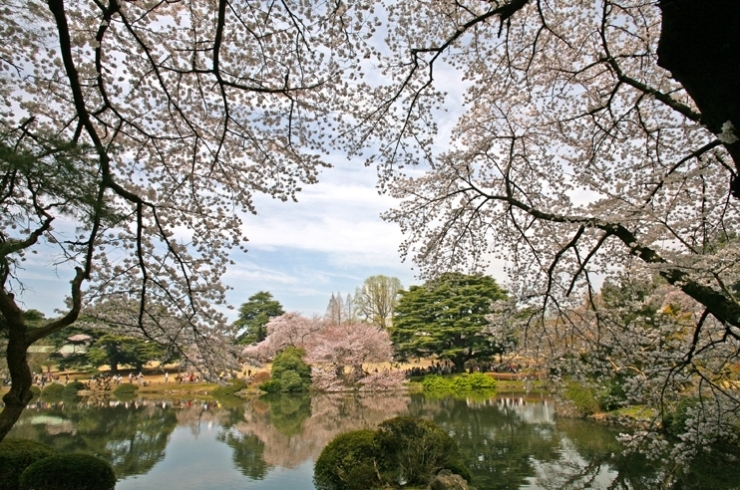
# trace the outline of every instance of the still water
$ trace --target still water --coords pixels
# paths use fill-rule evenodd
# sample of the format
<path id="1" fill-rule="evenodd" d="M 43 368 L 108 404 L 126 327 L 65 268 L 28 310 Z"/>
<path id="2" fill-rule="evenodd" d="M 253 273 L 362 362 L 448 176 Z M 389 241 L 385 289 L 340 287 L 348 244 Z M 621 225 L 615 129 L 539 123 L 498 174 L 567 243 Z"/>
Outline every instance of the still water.
<path id="1" fill-rule="evenodd" d="M 217 489 L 293 490 L 312 489 L 313 463 L 324 446 L 339 433 L 360 428 L 372 428 L 385 419 L 398 415 L 420 416 L 434 421 L 455 437 L 474 476 L 473 485 L 481 489 L 656 489 L 661 472 L 640 461 L 623 457 L 613 429 L 585 421 L 555 418 L 551 401 L 543 398 L 499 397 L 481 401 L 429 398 L 396 394 L 359 396 L 338 395 L 265 397 L 245 402 L 235 399 L 219 402 L 92 399 L 30 405 L 9 436 L 39 440 L 65 452 L 78 451 L 94 454 L 110 462 L 119 478 L 117 490 L 148 489 L 206 490 Z"/>

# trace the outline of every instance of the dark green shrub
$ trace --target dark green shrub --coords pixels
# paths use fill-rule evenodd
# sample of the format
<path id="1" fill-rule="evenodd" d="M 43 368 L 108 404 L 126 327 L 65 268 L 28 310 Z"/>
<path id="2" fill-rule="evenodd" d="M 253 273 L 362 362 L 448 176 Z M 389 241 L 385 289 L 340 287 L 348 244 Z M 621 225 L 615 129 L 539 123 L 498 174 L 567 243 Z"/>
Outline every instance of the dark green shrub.
<path id="1" fill-rule="evenodd" d="M 409 417 L 398 417 L 383 422 L 375 432 L 366 430 L 356 431 L 340 435 L 325 447 L 316 463 L 314 471 L 314 481 L 318 490 L 365 490 L 381 487 L 396 487 L 403 482 L 406 487 L 423 487 L 441 470 L 446 469 L 470 481 L 471 475 L 469 470 L 460 459 L 457 445 L 451 437 L 435 424 L 426 420 Z"/>
<path id="2" fill-rule="evenodd" d="M 302 357 L 306 353 L 301 349 L 290 347 L 278 353 L 273 362 L 271 373 L 271 379 L 259 385 L 259 389 L 268 393 L 289 392 L 298 392 L 309 391 L 311 380 L 311 367 L 303 361 Z"/>
<path id="3" fill-rule="evenodd" d="M 79 381 L 75 380 L 71 381 L 64 386 L 64 395 L 72 394 L 76 395 L 78 391 L 84 389 L 85 385 Z"/>
<path id="4" fill-rule="evenodd" d="M 602 409 L 593 390 L 575 381 L 569 382 L 563 394 L 566 399 L 572 402 L 578 412 L 584 416 L 594 414 L 602 411 Z"/>
<path id="5" fill-rule="evenodd" d="M 61 401 L 63 397 L 64 387 L 63 385 L 55 383 L 49 385 L 44 388 L 41 394 L 41 400 L 48 402 L 52 402 Z"/>
<path id="6" fill-rule="evenodd" d="M 426 485 L 429 479 L 439 471 L 446 468 L 453 470 L 459 460 L 458 447 L 454 440 L 438 426 L 431 421 L 410 417 L 398 417 L 384 421 L 380 425 L 376 434 L 376 443 L 383 456 L 381 468 L 390 481 L 405 481 L 407 485 Z"/>
<path id="7" fill-rule="evenodd" d="M 443 469 L 449 470 L 454 474 L 460 475 L 462 477 L 469 483 L 472 481 L 472 475 L 469 469 L 460 459 L 456 459 L 451 461 L 447 463 Z"/>
<path id="8" fill-rule="evenodd" d="M 114 388 L 113 394 L 116 399 L 120 401 L 134 401 L 137 397 L 138 386 L 134 384 L 130 383 L 123 383 Z"/>
<path id="9" fill-rule="evenodd" d="M 84 389 L 84 385 L 80 382 L 75 380 L 68 383 L 64 388 L 62 396 L 65 403 L 73 403 L 78 401 L 78 390 Z"/>
<path id="10" fill-rule="evenodd" d="M 22 473 L 28 466 L 37 461 L 56 454 L 56 451 L 47 445 L 35 441 L 13 438 L 5 438 L 0 444 L 0 490 L 17 490 L 20 477 Z"/>
<path id="11" fill-rule="evenodd" d="M 139 387 L 137 385 L 130 383 L 122 383 L 115 388 L 113 394 L 132 394 L 136 393 Z"/>
<path id="12" fill-rule="evenodd" d="M 425 393 L 435 396 L 467 396 L 478 393 L 487 396 L 495 394 L 496 388 L 496 380 L 492 377 L 483 373 L 476 373 L 468 374 L 467 373 L 452 376 L 426 375 L 422 381 L 423 388 Z"/>
<path id="13" fill-rule="evenodd" d="M 259 385 L 259 389 L 267 393 L 279 393 L 281 390 L 281 384 L 279 380 L 271 379 L 264 382 Z"/>
<path id="14" fill-rule="evenodd" d="M 684 398 L 677 403 L 674 410 L 664 416 L 663 421 L 663 427 L 665 431 L 672 435 L 677 436 L 685 432 L 686 426 L 689 417 L 688 410 L 694 408 L 699 402 L 696 398 Z"/>
<path id="15" fill-rule="evenodd" d="M 31 401 L 32 401 L 39 398 L 41 394 L 41 391 L 39 387 L 33 384 L 30 388 L 31 394 L 32 392 L 32 397 Z"/>
<path id="16" fill-rule="evenodd" d="M 272 378 L 280 381 L 282 391 L 296 392 L 299 391 L 307 391 L 310 386 L 311 380 L 311 369 L 309 365 L 303 361 L 302 357 L 306 354 L 304 350 L 292 347 L 289 347 L 278 353 L 273 362 L 271 373 Z"/>
<path id="17" fill-rule="evenodd" d="M 112 468 L 107 462 L 93 456 L 82 454 L 62 454 L 48 457 L 35 462 L 27 467 L 20 476 L 19 490 L 110 490 L 114 488 L 116 483 L 116 478 Z"/>
<path id="18" fill-rule="evenodd" d="M 338 435 L 322 451 L 315 464 L 314 471 L 314 484 L 318 490 L 360 490 L 380 486 L 380 482 L 374 469 L 380 457 L 374 431 L 368 430 L 358 430 Z"/>
<path id="19" fill-rule="evenodd" d="M 282 392 L 299 392 L 306 391 L 308 387 L 305 382 L 296 371 L 284 371 L 279 378 Z"/>

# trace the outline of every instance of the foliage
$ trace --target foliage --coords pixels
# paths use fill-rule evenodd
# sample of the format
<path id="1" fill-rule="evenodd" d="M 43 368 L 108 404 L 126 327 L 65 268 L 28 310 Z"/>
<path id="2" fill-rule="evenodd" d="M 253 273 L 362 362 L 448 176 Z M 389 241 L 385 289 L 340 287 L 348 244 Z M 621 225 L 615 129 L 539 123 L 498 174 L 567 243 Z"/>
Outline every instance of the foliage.
<path id="1" fill-rule="evenodd" d="M 575 381 L 572 381 L 568 383 L 564 393 L 565 398 L 569 401 L 572 402 L 576 410 L 582 415 L 590 415 L 596 413 L 601 412 L 602 408 L 592 388 L 585 386 L 579 382 Z"/>
<path id="2" fill-rule="evenodd" d="M 496 380 L 492 377 L 483 373 L 474 373 L 470 374 L 465 373 L 452 376 L 426 375 L 422 381 L 424 392 L 432 396 L 463 396 L 477 395 L 489 397 L 495 394 L 497 385 Z"/>
<path id="3" fill-rule="evenodd" d="M 117 373 L 119 365 L 124 364 L 134 366 L 137 371 L 141 371 L 144 365 L 149 361 L 159 359 L 163 353 L 163 349 L 156 343 L 138 338 L 112 334 L 106 334 L 99 338 L 88 350 L 87 357 L 90 362 L 93 366 L 109 365 L 112 373 Z"/>
<path id="4" fill-rule="evenodd" d="M 277 317 L 285 313 L 279 301 L 273 299 L 272 294 L 266 291 L 259 291 L 248 298 L 248 301 L 242 304 L 239 309 L 239 317 L 234 323 L 234 327 L 239 330 L 237 339 L 237 343 L 242 344 L 249 344 L 264 341 L 267 335 L 266 325 L 272 318 Z"/>
<path id="5" fill-rule="evenodd" d="M 101 459 L 85 454 L 63 454 L 48 457 L 37 461 L 27 467 L 21 475 L 19 489 L 24 490 L 112 490 L 116 483 L 116 477 L 111 466 Z"/>
<path id="6" fill-rule="evenodd" d="M 0 442 L 0 490 L 17 490 L 19 485 L 20 477 L 24 470 L 33 463 L 40 460 L 56 454 L 55 450 L 48 446 L 39 442 L 29 440 L 13 438 L 7 438 Z"/>
<path id="7" fill-rule="evenodd" d="M 56 383 L 51 383 L 44 388 L 41 394 L 42 401 L 51 402 L 62 401 L 63 395 L 65 389 L 64 385 Z"/>
<path id="8" fill-rule="evenodd" d="M 32 400 L 37 399 L 41 394 L 41 390 L 38 386 L 34 385 L 30 388 L 32 395 L 31 401 Z"/>
<path id="9" fill-rule="evenodd" d="M 76 380 L 72 380 L 64 386 L 63 397 L 64 401 L 71 400 L 75 400 L 78 391 L 84 388 L 84 385 L 80 382 Z"/>
<path id="10" fill-rule="evenodd" d="M 365 321 L 372 324 L 381 329 L 386 329 L 391 326 L 393 315 L 398 299 L 399 293 L 403 288 L 399 279 L 394 277 L 390 277 L 383 275 L 377 275 L 366 278 L 361 287 L 357 288 L 354 298 L 354 308 L 358 315 Z"/>
<path id="11" fill-rule="evenodd" d="M 372 488 L 380 483 L 375 469 L 381 457 L 377 443 L 375 430 L 358 430 L 337 435 L 322 451 L 314 466 L 314 483 L 318 490 L 363 490 Z"/>
<path id="12" fill-rule="evenodd" d="M 442 469 L 452 469 L 460 465 L 457 445 L 453 439 L 437 425 L 427 420 L 410 417 L 398 417 L 382 422 L 377 430 L 376 439 L 380 452 L 383 456 L 380 466 L 386 475 L 392 475 L 389 481 L 405 481 L 407 485 L 423 485 L 427 483 L 429 478 Z"/>
<path id="13" fill-rule="evenodd" d="M 382 422 L 376 431 L 361 430 L 340 434 L 326 446 L 317 460 L 314 470 L 314 482 L 319 490 L 366 489 L 384 487 L 398 487 L 400 483 L 409 488 L 426 485 L 431 477 L 444 468 L 471 480 L 470 472 L 460 459 L 457 445 L 451 437 L 433 422 L 413 417 L 397 417 Z"/>
<path id="14" fill-rule="evenodd" d="M 309 338 L 324 327 L 323 321 L 318 318 L 307 318 L 296 312 L 290 312 L 270 320 L 267 325 L 267 338 L 258 344 L 245 347 L 242 353 L 245 357 L 263 360 L 273 358 L 280 351 L 290 347 L 304 348 Z"/>
<path id="15" fill-rule="evenodd" d="M 372 325 L 363 323 L 330 324 L 320 319 L 308 319 L 297 313 L 291 312 L 271 320 L 268 324 L 268 337 L 262 342 L 244 349 L 243 356 L 261 359 L 268 358 L 284 348 L 297 347 L 305 350 L 308 362 L 313 366 L 311 378 L 315 387 L 324 391 L 336 391 L 360 389 L 371 391 L 399 389 L 404 378 L 403 373 L 386 369 L 370 373 L 363 368 L 364 363 L 391 361 L 392 348 L 388 334 Z M 276 393 L 279 389 L 273 372 L 271 382 L 261 385 L 261 389 Z"/>
<path id="16" fill-rule="evenodd" d="M 401 297 L 396 308 L 391 335 L 398 356 L 405 357 L 412 356 L 427 357 L 435 355 L 453 362 L 458 372 L 463 372 L 465 362 L 476 359 L 487 359 L 503 351 L 508 339 L 495 338 L 490 330 L 489 316 L 493 313 L 493 302 L 506 299 L 506 294 L 491 277 L 480 275 L 465 275 L 457 273 L 446 273 L 434 280 L 430 280 L 422 286 L 413 286 L 407 291 L 401 291 Z"/>
<path id="17" fill-rule="evenodd" d="M 306 352 L 301 349 L 294 347 L 288 347 L 277 354 L 273 362 L 271 373 L 271 379 L 259 385 L 260 389 L 268 393 L 287 392 L 298 392 L 307 391 L 311 383 L 311 367 L 302 360 Z"/>
<path id="18" fill-rule="evenodd" d="M 123 395 L 134 394 L 138 391 L 139 387 L 138 385 L 131 383 L 120 383 L 113 391 L 114 395 Z"/>
<path id="19" fill-rule="evenodd" d="M 292 437 L 302 433 L 304 421 L 311 417 L 311 396 L 307 393 L 280 393 L 278 394 L 270 394 L 260 397 L 260 401 L 266 402 L 269 406 L 269 422 L 276 430 L 285 436 Z"/>
<path id="20" fill-rule="evenodd" d="M 238 396 L 237 393 L 245 389 L 248 386 L 243 381 L 235 380 L 225 386 L 218 386 L 210 393 L 222 406 L 229 407 L 239 407 L 244 403 L 244 399 Z"/>

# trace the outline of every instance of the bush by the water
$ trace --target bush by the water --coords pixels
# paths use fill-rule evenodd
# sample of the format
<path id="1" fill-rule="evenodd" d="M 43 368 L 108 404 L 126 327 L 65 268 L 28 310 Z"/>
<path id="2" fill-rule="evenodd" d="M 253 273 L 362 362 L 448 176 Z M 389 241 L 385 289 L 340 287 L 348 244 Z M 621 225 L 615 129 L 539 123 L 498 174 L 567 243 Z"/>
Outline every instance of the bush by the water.
<path id="1" fill-rule="evenodd" d="M 23 490 L 110 490 L 114 488 L 116 483 L 116 478 L 112 468 L 107 462 L 93 456 L 82 454 L 63 454 L 48 457 L 37 461 L 27 467 L 20 476 L 20 483 L 18 489 Z"/>
<path id="2" fill-rule="evenodd" d="M 267 393 L 290 392 L 299 392 L 306 391 L 310 388 L 311 380 L 311 369 L 309 365 L 303 361 L 302 357 L 306 354 L 304 350 L 292 347 L 289 347 L 277 354 L 273 362 L 271 373 L 271 379 L 260 384 L 259 388 Z"/>
<path id="3" fill-rule="evenodd" d="M 236 407 L 243 404 L 245 400 L 235 394 L 246 388 L 246 385 L 243 381 L 235 380 L 226 386 L 218 386 L 210 393 L 222 406 L 229 407 Z"/>
<path id="4" fill-rule="evenodd" d="M 20 477 L 25 469 L 36 461 L 55 455 L 57 451 L 46 445 L 35 441 L 13 438 L 5 438 L 0 444 L 0 490 L 17 490 L 18 488 Z"/>
<path id="5" fill-rule="evenodd" d="M 378 461 L 381 457 L 375 437 L 375 431 L 369 430 L 359 430 L 337 435 L 322 451 L 315 464 L 314 471 L 314 482 L 318 490 L 361 490 L 380 486 L 381 483 L 374 469 Z"/>
<path id="6" fill-rule="evenodd" d="M 120 401 L 134 401 L 137 397 L 137 392 L 139 388 L 137 385 L 130 383 L 122 383 L 113 390 L 113 394 L 116 399 Z"/>
<path id="7" fill-rule="evenodd" d="M 84 389 L 84 385 L 80 382 L 75 380 L 70 382 L 65 385 L 62 396 L 64 401 L 72 403 L 77 400 L 78 395 L 78 391 Z"/>
<path id="8" fill-rule="evenodd" d="M 122 394 L 135 394 L 139 388 L 137 385 L 130 383 L 122 383 L 115 388 L 113 393 L 117 395 Z"/>
<path id="9" fill-rule="evenodd" d="M 452 376 L 426 375 L 422 381 L 422 385 L 425 393 L 432 395 L 444 396 L 451 395 L 465 396 L 477 393 L 488 395 L 494 394 L 496 390 L 496 380 L 492 377 L 483 373 L 475 373 L 469 374 L 466 373 Z"/>
<path id="10" fill-rule="evenodd" d="M 42 401 L 51 402 L 61 401 L 63 397 L 64 385 L 53 383 L 48 385 L 42 390 L 41 397 Z"/>
<path id="11" fill-rule="evenodd" d="M 380 487 L 400 487 L 402 481 L 405 487 L 426 486 L 430 479 L 441 470 L 446 469 L 470 481 L 471 474 L 459 457 L 457 444 L 451 437 L 433 422 L 411 417 L 398 417 L 382 422 L 377 431 L 361 430 L 339 435 L 326 446 L 317 460 L 314 471 L 314 483 L 319 490 L 362 490 Z"/>
<path id="12" fill-rule="evenodd" d="M 573 403 L 576 410 L 583 416 L 594 414 L 603 410 L 595 393 L 591 388 L 575 381 L 571 381 L 567 385 L 563 393 L 566 399 Z"/>

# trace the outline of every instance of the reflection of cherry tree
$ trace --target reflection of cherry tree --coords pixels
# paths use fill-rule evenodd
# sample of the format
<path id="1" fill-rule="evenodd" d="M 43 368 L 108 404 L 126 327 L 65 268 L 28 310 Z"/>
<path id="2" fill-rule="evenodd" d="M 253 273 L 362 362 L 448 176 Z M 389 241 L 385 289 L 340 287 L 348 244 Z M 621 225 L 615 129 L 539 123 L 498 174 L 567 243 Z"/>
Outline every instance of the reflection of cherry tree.
<path id="1" fill-rule="evenodd" d="M 267 325 L 268 335 L 264 341 L 243 350 L 243 356 L 260 359 L 266 359 L 272 357 L 279 351 L 287 347 L 301 347 L 307 352 L 306 359 L 313 365 L 312 379 L 315 386 L 325 391 L 338 391 L 354 388 L 370 391 L 391 390 L 400 388 L 404 378 L 403 373 L 385 368 L 368 368 L 366 364 L 387 362 L 391 360 L 393 351 L 388 333 L 370 324 L 362 323 L 329 324 L 318 318 L 308 319 L 295 312 L 291 312 L 271 320 Z"/>
<path id="2" fill-rule="evenodd" d="M 244 411 L 244 422 L 235 425 L 236 429 L 244 434 L 257 436 L 264 444 L 264 451 L 263 455 L 265 463 L 272 466 L 295 467 L 307 460 L 317 458 L 324 446 L 340 433 L 358 429 L 374 428 L 384 420 L 407 412 L 409 400 L 407 396 L 381 394 L 372 396 L 340 395 L 326 395 L 311 397 L 311 415 L 300 424 L 302 429 L 299 434 L 283 432 L 273 424 L 270 414 L 271 410 L 266 410 L 263 403 L 276 404 L 290 402 L 290 397 L 286 396 L 272 399 L 267 402 L 260 400 L 256 401 Z"/>

